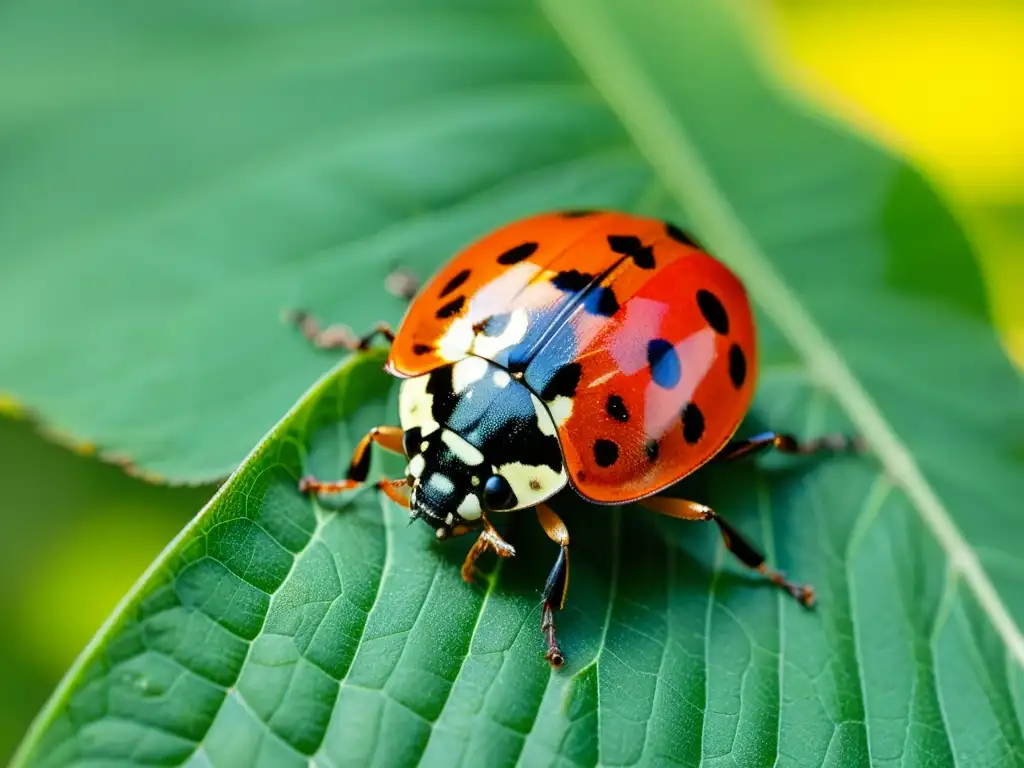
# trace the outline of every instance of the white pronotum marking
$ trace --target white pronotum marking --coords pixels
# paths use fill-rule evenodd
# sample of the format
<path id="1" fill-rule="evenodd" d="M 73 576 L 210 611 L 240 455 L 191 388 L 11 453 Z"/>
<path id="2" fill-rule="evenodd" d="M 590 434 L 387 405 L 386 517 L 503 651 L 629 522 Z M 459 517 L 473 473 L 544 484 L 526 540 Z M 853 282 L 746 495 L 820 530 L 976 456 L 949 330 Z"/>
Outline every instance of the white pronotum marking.
<path id="1" fill-rule="evenodd" d="M 481 516 L 482 512 L 481 506 L 478 497 L 471 493 L 466 495 L 458 507 L 456 511 L 464 520 L 476 520 Z"/>
<path id="2" fill-rule="evenodd" d="M 455 487 L 452 481 L 446 476 L 438 472 L 434 472 L 426 483 L 441 495 L 447 495 L 453 492 Z"/>
<path id="3" fill-rule="evenodd" d="M 399 412 L 401 425 L 405 431 L 418 427 L 422 429 L 422 434 L 426 436 L 440 427 L 434 419 L 432 412 L 433 396 L 426 391 L 430 373 L 405 380 L 401 386 L 399 397 Z"/>
<path id="4" fill-rule="evenodd" d="M 416 479 L 420 478 L 425 468 L 425 457 L 421 454 L 416 454 L 409 462 L 406 473 Z"/>
<path id="5" fill-rule="evenodd" d="M 501 465 L 498 469 L 498 473 L 508 481 L 518 500 L 517 509 L 533 506 L 547 499 L 566 485 L 568 479 L 563 468 L 558 473 L 545 465 L 536 466 L 517 462 Z"/>
<path id="6" fill-rule="evenodd" d="M 441 432 L 441 438 L 444 443 L 452 453 L 457 458 L 463 463 L 472 466 L 476 466 L 484 463 L 484 456 L 477 448 L 469 443 L 459 435 L 451 430 L 446 429 Z"/>

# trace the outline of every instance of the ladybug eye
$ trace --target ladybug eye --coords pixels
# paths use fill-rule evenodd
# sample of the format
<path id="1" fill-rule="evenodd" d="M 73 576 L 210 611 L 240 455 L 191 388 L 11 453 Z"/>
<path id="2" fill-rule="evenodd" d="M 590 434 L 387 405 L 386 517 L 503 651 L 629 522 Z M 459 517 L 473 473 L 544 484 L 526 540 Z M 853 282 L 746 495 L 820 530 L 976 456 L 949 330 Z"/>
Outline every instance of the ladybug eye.
<path id="1" fill-rule="evenodd" d="M 495 510 L 504 510 L 515 506 L 517 499 L 511 487 L 506 479 L 500 475 L 491 475 L 484 484 L 483 499 L 486 509 Z"/>

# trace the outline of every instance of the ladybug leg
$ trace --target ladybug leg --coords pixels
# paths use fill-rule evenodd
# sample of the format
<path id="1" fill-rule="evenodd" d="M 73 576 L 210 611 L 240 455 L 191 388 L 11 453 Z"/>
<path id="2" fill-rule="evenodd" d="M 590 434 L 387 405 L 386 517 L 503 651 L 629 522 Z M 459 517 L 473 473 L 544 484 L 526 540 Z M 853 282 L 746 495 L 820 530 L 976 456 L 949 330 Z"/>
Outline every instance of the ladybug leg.
<path id="1" fill-rule="evenodd" d="M 394 340 L 394 333 L 386 323 L 379 323 L 366 334 L 358 337 L 349 326 L 342 324 L 333 324 L 322 328 L 320 322 L 312 315 L 300 309 L 285 312 L 284 318 L 287 323 L 297 326 L 307 340 L 316 348 L 325 350 L 342 349 L 350 351 L 366 351 L 377 336 L 383 337 L 390 345 Z"/>
<path id="2" fill-rule="evenodd" d="M 558 556 L 546 580 L 542 596 L 543 604 L 541 628 L 546 642 L 545 657 L 553 669 L 564 665 L 564 656 L 559 648 L 556 636 L 554 613 L 555 608 L 561 610 L 564 606 L 569 580 L 569 536 L 565 524 L 549 506 L 541 504 L 536 507 L 537 518 L 546 535 L 561 547 Z"/>
<path id="3" fill-rule="evenodd" d="M 410 492 L 406 478 L 392 479 L 383 478 L 375 483 L 376 488 L 384 493 L 391 500 L 406 509 L 410 508 Z M 301 492 L 334 493 L 352 489 L 358 486 L 358 482 L 347 480 L 328 482 L 322 482 L 309 478 L 303 478 L 299 486 Z"/>
<path id="4" fill-rule="evenodd" d="M 806 608 L 814 604 L 814 589 L 809 585 L 801 585 L 787 580 L 782 573 L 768 567 L 765 563 L 765 557 L 730 524 L 705 505 L 686 500 L 667 497 L 653 497 L 639 501 L 641 505 L 661 514 L 680 519 L 698 521 L 714 521 L 717 525 L 728 549 L 745 565 L 760 572 L 770 581 L 786 590 Z"/>
<path id="5" fill-rule="evenodd" d="M 365 482 L 369 472 L 371 455 L 370 446 L 374 443 L 391 452 L 404 455 L 403 442 L 403 431 L 401 427 L 393 426 L 380 426 L 372 429 L 360 441 L 355 450 L 345 480 L 323 482 L 311 476 L 303 477 L 298 484 L 301 493 L 337 493 L 357 487 Z M 390 498 L 394 498 L 389 491 L 378 484 Z M 397 483 L 400 481 L 381 481 L 391 483 Z M 407 499 L 403 505 L 408 507 Z M 401 484 L 406 484 L 402 479 Z"/>
<path id="6" fill-rule="evenodd" d="M 410 269 L 398 266 L 386 276 L 384 283 L 385 289 L 392 295 L 407 302 L 411 302 L 421 286 L 418 276 Z"/>
<path id="7" fill-rule="evenodd" d="M 473 582 L 476 572 L 475 562 L 485 551 L 492 551 L 500 557 L 511 557 L 515 555 L 515 549 L 506 541 L 502 537 L 486 518 L 481 517 L 483 529 L 467 554 L 461 570 L 462 579 L 469 583 Z M 453 530 L 453 534 L 457 535 L 468 532 L 470 528 L 457 527 Z"/>
<path id="8" fill-rule="evenodd" d="M 383 492 L 391 500 L 400 506 L 406 509 L 410 509 L 410 491 L 407 480 L 404 478 L 392 480 L 384 478 L 380 480 L 376 483 L 377 488 Z"/>
<path id="9" fill-rule="evenodd" d="M 786 454 L 807 455 L 826 452 L 837 453 L 865 450 L 862 438 L 840 434 L 826 435 L 806 441 L 800 442 L 792 435 L 773 432 L 764 432 L 748 439 L 729 442 L 715 458 L 714 461 L 726 461 L 740 458 L 769 449 L 774 449 Z"/>

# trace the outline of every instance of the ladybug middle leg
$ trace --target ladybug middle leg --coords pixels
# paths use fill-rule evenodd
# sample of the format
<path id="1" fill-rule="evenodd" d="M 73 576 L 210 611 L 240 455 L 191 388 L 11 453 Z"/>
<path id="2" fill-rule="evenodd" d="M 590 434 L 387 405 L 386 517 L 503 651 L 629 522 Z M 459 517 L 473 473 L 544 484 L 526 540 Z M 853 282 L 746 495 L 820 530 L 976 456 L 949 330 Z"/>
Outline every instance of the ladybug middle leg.
<path id="1" fill-rule="evenodd" d="M 743 564 L 758 571 L 773 583 L 784 589 L 807 608 L 814 604 L 814 589 L 809 585 L 801 585 L 790 581 L 781 573 L 767 566 L 763 555 L 730 524 L 707 506 L 687 500 L 667 497 L 651 497 L 640 501 L 639 504 L 661 514 L 680 519 L 698 521 L 712 521 L 716 523 L 726 546 Z"/>
<path id="2" fill-rule="evenodd" d="M 353 489 L 365 483 L 370 467 L 371 445 L 375 443 L 388 451 L 404 455 L 403 442 L 403 429 L 395 426 L 376 426 L 362 438 L 354 451 L 345 479 L 336 481 L 323 481 L 311 476 L 303 477 L 299 482 L 299 490 L 303 493 L 335 493 Z M 404 478 L 397 480 L 382 479 L 375 484 L 391 499 L 402 506 L 409 508 L 409 499 L 407 482 Z"/>
<path id="3" fill-rule="evenodd" d="M 333 324 L 323 328 L 315 316 L 300 310 L 285 312 L 285 321 L 298 327 L 305 338 L 316 348 L 326 350 L 342 349 L 350 351 L 365 351 L 378 336 L 384 338 L 388 344 L 394 342 L 395 334 L 386 323 L 379 323 L 360 337 L 346 324 Z"/>
<path id="4" fill-rule="evenodd" d="M 561 610 L 564 606 L 569 580 L 569 535 L 565 524 L 553 510 L 545 504 L 541 504 L 536 507 L 537 518 L 546 535 L 560 547 L 558 556 L 546 580 L 542 596 L 543 602 L 541 629 L 545 637 L 546 645 L 545 658 L 554 669 L 564 665 L 564 657 L 558 645 L 556 636 L 554 614 L 555 609 Z"/>
<path id="5" fill-rule="evenodd" d="M 860 452 L 864 450 L 863 440 L 858 437 L 841 434 L 829 434 L 800 443 L 793 435 L 773 432 L 764 432 L 748 439 L 731 441 L 720 451 L 713 461 L 726 461 L 740 458 L 770 449 L 774 449 L 786 454 L 805 455 L 824 453 Z"/>

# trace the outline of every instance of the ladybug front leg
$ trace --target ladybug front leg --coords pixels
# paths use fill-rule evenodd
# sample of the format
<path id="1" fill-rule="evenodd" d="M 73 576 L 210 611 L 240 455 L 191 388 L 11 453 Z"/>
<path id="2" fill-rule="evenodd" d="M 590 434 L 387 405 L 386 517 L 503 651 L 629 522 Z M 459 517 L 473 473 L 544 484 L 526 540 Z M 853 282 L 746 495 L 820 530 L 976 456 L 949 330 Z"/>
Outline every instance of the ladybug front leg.
<path id="1" fill-rule="evenodd" d="M 468 583 L 472 583 L 476 574 L 475 562 L 484 552 L 491 551 L 501 557 L 514 557 L 515 549 L 502 537 L 484 515 L 481 521 L 483 529 L 466 556 L 461 571 L 462 578 Z M 468 526 L 456 526 L 452 532 L 455 536 L 470 532 L 472 528 Z"/>
<path id="2" fill-rule="evenodd" d="M 640 500 L 640 504 L 658 513 L 680 519 L 698 521 L 713 521 L 717 524 L 726 546 L 737 558 L 747 566 L 758 571 L 775 584 L 783 588 L 806 607 L 812 606 L 814 602 L 814 589 L 809 585 L 800 585 L 786 579 L 783 574 L 768 567 L 765 563 L 765 557 L 734 528 L 709 507 L 692 501 L 667 497 L 654 497 Z"/>
<path id="3" fill-rule="evenodd" d="M 726 461 L 740 458 L 769 449 L 774 449 L 786 454 L 807 455 L 819 453 L 838 453 L 864 450 L 863 440 L 859 437 L 840 434 L 831 434 L 801 442 L 791 435 L 773 432 L 765 432 L 744 440 L 731 441 L 715 457 L 714 461 Z"/>
<path id="4" fill-rule="evenodd" d="M 301 493 L 335 493 L 353 489 L 364 483 L 369 473 L 371 453 L 370 447 L 374 443 L 391 452 L 404 455 L 402 427 L 393 426 L 380 426 L 372 429 L 360 441 L 355 450 L 346 475 L 346 479 L 337 481 L 321 481 L 311 476 L 303 477 L 298 484 Z M 408 508 L 409 504 L 405 488 L 406 480 L 382 480 L 376 485 L 392 499 Z"/>
<path id="5" fill-rule="evenodd" d="M 569 536 L 565 524 L 551 508 L 544 504 L 536 506 L 537 518 L 546 535 L 561 547 L 558 556 L 546 580 L 542 597 L 543 603 L 541 628 L 546 640 L 545 658 L 554 669 L 564 665 L 564 657 L 557 643 L 554 615 L 555 608 L 561 610 L 564 606 L 569 580 Z"/>
<path id="6" fill-rule="evenodd" d="M 370 332 L 358 337 L 349 325 L 342 324 L 333 324 L 322 328 L 320 323 L 312 314 L 299 310 L 285 312 L 285 321 L 298 327 L 306 339 L 317 348 L 326 350 L 341 349 L 352 351 L 366 351 L 377 336 L 383 337 L 389 345 L 394 341 L 395 335 L 389 325 L 379 322 Z"/>

